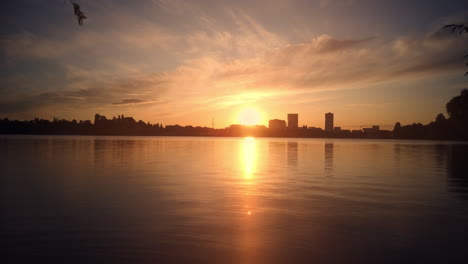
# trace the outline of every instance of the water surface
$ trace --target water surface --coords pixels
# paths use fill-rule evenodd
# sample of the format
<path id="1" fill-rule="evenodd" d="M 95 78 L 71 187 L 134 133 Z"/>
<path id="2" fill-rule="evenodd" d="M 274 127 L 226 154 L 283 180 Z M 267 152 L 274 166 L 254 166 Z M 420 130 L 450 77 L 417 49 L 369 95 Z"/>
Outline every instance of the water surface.
<path id="1" fill-rule="evenodd" d="M 425 141 L 252 138 L 130 137 L 46 136 L 0 136 L 1 248 L 7 260 L 39 260 L 76 262 L 183 263 L 399 263 L 466 263 L 468 240 L 468 144 Z"/>

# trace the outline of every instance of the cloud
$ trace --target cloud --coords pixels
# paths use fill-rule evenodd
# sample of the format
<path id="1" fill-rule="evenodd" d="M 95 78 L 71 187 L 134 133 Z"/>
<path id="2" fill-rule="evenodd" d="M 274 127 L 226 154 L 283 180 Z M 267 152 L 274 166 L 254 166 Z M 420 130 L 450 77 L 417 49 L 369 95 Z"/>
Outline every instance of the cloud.
<path id="1" fill-rule="evenodd" d="M 153 74 L 135 73 L 120 77 L 111 73 L 95 72 L 74 67 L 68 67 L 65 84 L 61 89 L 57 89 L 46 91 L 39 90 L 27 92 L 25 91 L 11 92 L 0 98 L 0 114 L 10 114 L 14 113 L 21 114 L 34 114 L 42 112 L 46 109 L 59 109 L 71 112 L 81 109 L 93 112 L 111 105 L 125 106 L 129 107 L 152 103 L 159 101 L 157 98 L 163 96 L 167 89 L 167 77 L 162 74 Z M 147 98 L 143 99 L 134 98 L 135 96 Z M 9 85 L 15 85 L 10 80 Z"/>
<path id="2" fill-rule="evenodd" d="M 146 28 L 141 28 L 137 31 L 128 30 L 124 32 L 114 31 L 109 31 L 104 33 L 95 31 L 89 31 L 67 34 L 59 34 L 55 36 L 42 36 L 29 32 L 23 32 L 0 37 L 0 48 L 6 56 L 7 62 L 11 64 L 20 62 L 24 60 L 60 60 L 60 62 L 72 63 L 76 64 L 82 61 L 89 61 L 95 59 L 111 58 L 116 54 L 120 54 L 121 60 L 140 52 L 141 50 L 166 51 L 175 46 L 178 37 L 167 32 L 157 27 L 146 25 Z"/>
<path id="3" fill-rule="evenodd" d="M 375 37 L 371 37 L 363 39 L 353 40 L 339 40 L 331 37 L 327 35 L 322 35 L 313 39 L 310 44 L 311 45 L 313 50 L 318 53 L 333 52 L 349 48 L 355 47 L 359 45 L 375 39 Z"/>
<path id="4" fill-rule="evenodd" d="M 0 113 L 34 112 L 43 109 L 66 109 L 70 112 L 80 108 L 90 112 L 99 111 L 112 111 L 113 105 L 131 110 L 142 105 L 149 105 L 159 112 L 182 113 L 204 109 L 218 110 L 258 100 L 280 101 L 288 94 L 309 95 L 319 91 L 360 88 L 412 79 L 422 79 L 453 74 L 464 74 L 463 57 L 468 39 L 438 29 L 421 36 L 399 36 L 392 39 L 371 36 L 363 38 L 342 37 L 318 33 L 306 41 L 293 42 L 285 36 L 270 30 L 241 9 L 226 9 L 222 19 L 208 15 L 201 9 L 191 9 L 188 1 L 160 1 L 156 4 L 176 19 L 196 13 L 190 20 L 183 20 L 185 26 L 176 30 L 145 18 L 118 12 L 108 17 L 107 26 L 118 23 L 118 27 L 96 28 L 87 25 L 79 31 L 42 34 L 23 32 L 1 36 L 0 46 L 10 64 L 34 61 L 46 65 L 43 69 L 37 70 L 44 79 L 58 78 L 62 82 L 52 85 L 35 82 L 26 70 L 21 69 L 14 73 L 19 77 L 0 80 L 0 85 L 11 93 L 0 99 Z M 52 63 L 59 65 L 61 71 L 54 76 L 47 76 L 47 65 Z M 323 1 L 324 5 L 332 5 L 331 1 Z M 305 103 L 314 99 L 303 99 Z M 124 19 L 126 23 L 117 22 Z"/>
<path id="5" fill-rule="evenodd" d="M 353 87 L 365 87 L 380 83 L 399 81 L 407 79 L 414 79 L 454 73 L 463 71 L 463 57 L 466 40 L 460 39 L 435 40 L 430 37 L 415 38 L 401 37 L 387 43 L 371 38 L 352 40 L 339 40 L 327 35 L 320 35 L 308 42 L 290 45 L 279 49 L 271 50 L 266 56 L 243 60 L 229 61 L 221 65 L 212 76 L 215 82 L 240 84 L 247 89 L 343 89 Z"/>
<path id="6" fill-rule="evenodd" d="M 133 99 L 123 99 L 119 102 L 114 102 L 111 104 L 116 105 L 121 105 L 138 104 L 142 104 L 147 103 L 156 102 L 156 100 L 151 100 Z"/>

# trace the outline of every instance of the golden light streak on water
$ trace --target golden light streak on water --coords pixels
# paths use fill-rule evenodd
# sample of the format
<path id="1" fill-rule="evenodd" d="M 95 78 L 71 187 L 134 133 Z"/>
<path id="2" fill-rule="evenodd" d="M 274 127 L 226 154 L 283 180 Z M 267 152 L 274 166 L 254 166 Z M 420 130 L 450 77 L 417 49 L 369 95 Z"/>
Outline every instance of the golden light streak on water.
<path id="1" fill-rule="evenodd" d="M 253 174 L 255 173 L 256 165 L 257 154 L 255 138 L 251 137 L 245 137 L 243 143 L 243 148 L 241 153 L 242 157 L 241 158 L 243 166 L 244 176 L 245 179 L 251 179 Z"/>

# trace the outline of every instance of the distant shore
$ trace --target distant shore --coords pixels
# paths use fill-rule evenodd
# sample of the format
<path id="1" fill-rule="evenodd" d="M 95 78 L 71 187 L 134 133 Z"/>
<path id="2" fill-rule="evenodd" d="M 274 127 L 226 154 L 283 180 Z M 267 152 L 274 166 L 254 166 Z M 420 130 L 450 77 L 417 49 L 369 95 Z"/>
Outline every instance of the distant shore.
<path id="1" fill-rule="evenodd" d="M 427 141 L 438 141 L 453 142 L 468 143 L 468 140 L 456 139 L 438 139 L 416 138 L 393 138 L 395 137 L 388 138 L 366 137 L 355 138 L 351 137 L 312 137 L 290 136 L 262 136 L 240 135 L 237 136 L 233 135 L 228 136 L 224 135 L 223 136 L 217 135 L 152 135 L 141 135 L 119 134 L 55 134 L 51 133 L 47 134 L 29 133 L 0 133 L 0 136 L 81 136 L 92 137 L 96 136 L 101 137 L 175 137 L 173 138 L 182 137 L 189 137 L 212 138 L 243 138 L 247 137 L 264 138 L 274 138 L 295 139 L 293 138 L 302 139 L 349 139 L 372 140 L 405 140 L 412 141 L 410 140 Z"/>

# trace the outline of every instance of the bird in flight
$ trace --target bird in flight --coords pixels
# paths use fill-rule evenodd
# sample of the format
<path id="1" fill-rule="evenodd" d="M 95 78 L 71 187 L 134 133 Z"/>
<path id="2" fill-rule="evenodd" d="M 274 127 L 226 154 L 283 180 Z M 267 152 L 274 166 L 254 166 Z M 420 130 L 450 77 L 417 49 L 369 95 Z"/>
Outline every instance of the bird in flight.
<path id="1" fill-rule="evenodd" d="M 74 1 L 69 0 L 69 2 L 73 5 L 74 11 L 74 13 L 78 20 L 78 24 L 81 26 L 83 26 L 83 20 L 87 18 L 85 14 L 81 11 L 80 6 L 76 3 L 72 2 Z"/>

